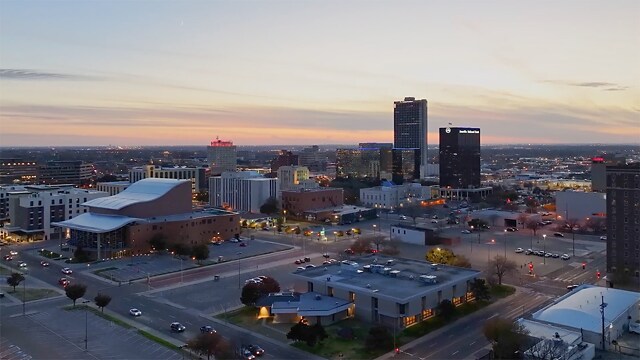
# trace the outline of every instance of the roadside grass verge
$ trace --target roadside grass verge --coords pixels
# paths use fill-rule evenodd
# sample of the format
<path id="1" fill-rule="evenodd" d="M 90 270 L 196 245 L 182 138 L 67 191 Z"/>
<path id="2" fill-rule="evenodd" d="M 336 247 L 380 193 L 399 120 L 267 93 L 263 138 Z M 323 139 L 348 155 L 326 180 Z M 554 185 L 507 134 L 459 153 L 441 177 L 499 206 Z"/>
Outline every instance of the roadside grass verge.
<path id="1" fill-rule="evenodd" d="M 52 289 L 30 288 L 23 288 L 19 286 L 16 289 L 16 291 L 13 291 L 13 287 L 4 286 L 0 289 L 6 294 L 10 295 L 19 300 L 27 302 L 42 299 L 58 296 L 62 295 L 61 294 Z"/>
<path id="2" fill-rule="evenodd" d="M 64 258 L 64 256 L 60 254 L 44 249 L 42 249 L 37 251 L 42 256 L 51 259 L 60 259 Z"/>
<path id="3" fill-rule="evenodd" d="M 108 314 L 104 313 L 98 309 L 88 306 L 84 304 L 76 304 L 75 308 L 71 305 L 66 306 L 62 309 L 69 311 L 80 310 L 88 310 L 96 315 L 114 323 L 124 328 L 130 329 L 134 327 L 125 322 L 115 317 Z"/>
<path id="4" fill-rule="evenodd" d="M 163 339 L 143 330 L 139 329 L 138 328 L 138 333 L 145 337 L 146 338 L 166 347 L 172 350 L 178 350 L 181 349 L 177 346 L 168 341 Z"/>
<path id="5" fill-rule="evenodd" d="M 491 287 L 489 292 L 493 298 L 503 298 L 513 294 L 516 290 L 514 287 L 506 285 L 502 284 L 504 285 L 495 285 Z"/>

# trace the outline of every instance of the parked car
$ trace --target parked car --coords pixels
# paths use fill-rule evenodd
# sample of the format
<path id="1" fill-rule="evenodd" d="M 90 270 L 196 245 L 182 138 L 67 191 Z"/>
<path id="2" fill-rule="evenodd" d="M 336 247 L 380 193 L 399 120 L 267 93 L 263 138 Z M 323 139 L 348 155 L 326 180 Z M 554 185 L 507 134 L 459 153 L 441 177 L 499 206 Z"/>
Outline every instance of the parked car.
<path id="1" fill-rule="evenodd" d="M 552 256 L 554 258 L 558 258 L 561 256 L 559 254 L 555 253 L 553 253 Z"/>
<path id="2" fill-rule="evenodd" d="M 70 281 L 65 277 L 63 277 L 58 280 L 58 282 L 59 284 L 64 286 Z"/>
<path id="3" fill-rule="evenodd" d="M 321 255 L 325 258 L 329 259 L 330 258 L 330 254 L 328 253 L 323 253 L 323 255 Z"/>
<path id="4" fill-rule="evenodd" d="M 438 220 L 434 219 L 433 220 L 432 218 L 431 223 L 436 224 L 438 224 Z"/>
<path id="5" fill-rule="evenodd" d="M 514 232 L 518 231 L 518 229 L 514 227 L 510 227 L 506 228 L 506 231 L 509 232 Z"/>
<path id="6" fill-rule="evenodd" d="M 255 357 L 249 350 L 245 349 L 241 352 L 242 359 L 247 360 L 254 360 L 255 358 Z"/>
<path id="7" fill-rule="evenodd" d="M 525 255 L 530 255 L 534 253 L 535 252 L 531 249 L 528 249 L 525 251 Z"/>
<path id="8" fill-rule="evenodd" d="M 559 232 L 555 232 L 553 235 L 556 237 L 564 237 L 564 234 Z"/>
<path id="9" fill-rule="evenodd" d="M 607 236 L 606 235 L 604 236 L 600 236 L 600 240 L 605 241 L 607 240 Z"/>
<path id="10" fill-rule="evenodd" d="M 515 249 L 515 253 L 520 253 L 524 252 L 524 249 L 520 248 L 516 248 L 518 249 Z"/>
<path id="11" fill-rule="evenodd" d="M 343 251 L 347 254 L 352 255 L 356 253 L 350 248 L 346 249 Z"/>
<path id="12" fill-rule="evenodd" d="M 300 259 L 296 259 L 294 263 L 298 265 L 304 262 L 304 261 Z"/>
<path id="13" fill-rule="evenodd" d="M 137 317 L 142 315 L 142 312 L 136 308 L 133 308 L 129 310 L 129 314 L 132 316 L 133 316 Z"/>
<path id="14" fill-rule="evenodd" d="M 462 230 L 461 233 L 464 234 L 471 234 L 471 231 L 469 230 Z"/>
<path id="15" fill-rule="evenodd" d="M 11 251 L 8 253 L 12 256 L 17 256 L 18 254 L 18 252 L 16 251 Z"/>
<path id="16" fill-rule="evenodd" d="M 301 271 L 307 269 L 304 267 L 298 267 L 297 266 L 296 271 Z"/>
<path id="17" fill-rule="evenodd" d="M 568 291 L 571 291 L 576 288 L 580 286 L 579 285 L 573 284 L 574 285 L 569 285 L 566 287 Z"/>
<path id="18" fill-rule="evenodd" d="M 260 346 L 256 345 L 249 345 L 245 348 L 248 350 L 255 356 L 261 356 L 266 352 Z"/>
<path id="19" fill-rule="evenodd" d="M 4 258 L 4 260 L 9 261 L 13 260 L 13 257 L 10 255 L 6 255 L 2 258 Z"/>
<path id="20" fill-rule="evenodd" d="M 408 219 L 407 216 L 403 215 L 402 214 L 399 218 L 402 220 L 407 220 Z"/>
<path id="21" fill-rule="evenodd" d="M 237 243 L 241 241 L 235 238 L 232 238 L 227 241 L 230 241 L 228 242 Z"/>
<path id="22" fill-rule="evenodd" d="M 305 262 L 309 262 L 312 260 L 308 257 L 306 257 L 302 260 Z"/>
<path id="23" fill-rule="evenodd" d="M 315 268 L 315 265 L 311 264 L 308 264 L 304 267 L 308 269 L 309 268 Z"/>
<path id="24" fill-rule="evenodd" d="M 172 322 L 170 326 L 171 331 L 176 332 L 184 332 L 186 329 L 186 327 L 180 323 L 178 322 Z"/>
<path id="25" fill-rule="evenodd" d="M 41 261 L 40 264 L 40 265 L 44 267 L 48 267 L 50 265 L 49 262 L 45 261 Z"/>
<path id="26" fill-rule="evenodd" d="M 205 325 L 200 328 L 201 333 L 206 333 L 211 334 L 216 333 L 216 331 L 213 327 L 209 325 Z"/>
<path id="27" fill-rule="evenodd" d="M 62 268 L 61 271 L 62 273 L 67 274 L 72 274 L 73 272 L 70 268 L 64 267 L 66 268 Z"/>
<path id="28" fill-rule="evenodd" d="M 18 267 L 23 268 L 25 268 L 29 265 L 25 262 L 20 262 L 18 265 Z"/>
<path id="29" fill-rule="evenodd" d="M 545 252 L 544 257 L 552 257 L 553 254 L 551 253 L 546 253 Z"/>
<path id="30" fill-rule="evenodd" d="M 571 257 L 567 254 L 563 254 L 560 258 L 563 260 L 569 260 L 570 258 Z"/>

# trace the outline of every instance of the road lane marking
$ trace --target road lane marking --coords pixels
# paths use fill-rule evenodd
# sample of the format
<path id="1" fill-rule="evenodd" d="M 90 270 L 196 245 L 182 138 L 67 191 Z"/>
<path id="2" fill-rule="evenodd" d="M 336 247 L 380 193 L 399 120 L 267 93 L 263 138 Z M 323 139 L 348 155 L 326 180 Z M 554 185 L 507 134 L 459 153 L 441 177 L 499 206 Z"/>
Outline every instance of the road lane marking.
<path id="1" fill-rule="evenodd" d="M 500 314 L 496 313 L 495 314 L 491 316 L 488 318 L 486 319 L 489 320 L 499 315 Z"/>
<path id="2" fill-rule="evenodd" d="M 476 342 L 477 341 L 472 341 L 474 342 L 470 343 L 470 346 L 475 344 Z"/>
<path id="3" fill-rule="evenodd" d="M 451 354 L 453 356 L 459 352 L 460 351 L 455 351 L 455 352 Z"/>

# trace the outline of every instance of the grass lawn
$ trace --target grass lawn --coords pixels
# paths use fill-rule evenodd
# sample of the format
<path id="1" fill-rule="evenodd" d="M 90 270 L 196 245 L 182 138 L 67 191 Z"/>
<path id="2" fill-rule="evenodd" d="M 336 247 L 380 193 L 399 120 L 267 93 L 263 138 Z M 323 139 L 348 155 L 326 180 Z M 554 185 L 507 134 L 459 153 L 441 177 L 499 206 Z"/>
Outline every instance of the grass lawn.
<path id="1" fill-rule="evenodd" d="M 44 257 L 46 257 L 50 259 L 59 259 L 64 257 L 63 255 L 47 250 L 38 250 L 39 254 Z"/>
<path id="2" fill-rule="evenodd" d="M 87 309 L 89 311 L 95 314 L 124 328 L 129 329 L 134 327 L 119 319 L 108 314 L 104 313 L 98 309 L 82 304 L 76 303 L 75 308 L 73 305 L 65 306 L 64 309 L 68 311 L 83 310 Z"/>
<path id="3" fill-rule="evenodd" d="M 232 311 L 225 313 L 218 314 L 216 317 L 222 320 L 241 326 L 246 327 L 250 327 L 254 326 L 259 325 L 260 322 L 257 318 L 258 309 L 251 307 L 242 307 L 242 308 Z"/>
<path id="4" fill-rule="evenodd" d="M 494 285 L 494 286 L 490 288 L 490 293 L 493 298 L 503 298 L 513 294 L 516 290 L 515 288 L 507 285 Z"/>
<path id="5" fill-rule="evenodd" d="M 12 287 L 4 286 L 6 287 L 2 287 L 2 291 L 6 294 L 10 295 L 19 300 L 22 301 L 24 296 L 25 301 L 30 301 L 53 297 L 61 295 L 55 291 L 50 289 L 30 288 L 23 289 L 21 286 L 16 287 L 16 291 L 14 292 Z"/>

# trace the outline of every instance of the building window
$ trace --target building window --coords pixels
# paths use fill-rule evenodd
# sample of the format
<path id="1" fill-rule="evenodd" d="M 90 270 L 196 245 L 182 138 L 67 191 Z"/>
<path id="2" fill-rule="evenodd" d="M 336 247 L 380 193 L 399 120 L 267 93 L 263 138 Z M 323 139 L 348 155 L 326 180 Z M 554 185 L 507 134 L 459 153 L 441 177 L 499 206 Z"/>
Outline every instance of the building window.
<path id="1" fill-rule="evenodd" d="M 313 282 L 309 282 L 307 283 L 308 287 L 308 292 L 312 292 L 314 291 L 313 288 Z"/>
<path id="2" fill-rule="evenodd" d="M 371 304 L 372 308 L 377 309 L 378 307 L 378 298 L 372 297 L 371 300 Z"/>
<path id="3" fill-rule="evenodd" d="M 433 309 L 425 309 L 421 311 L 422 319 L 423 320 L 425 320 L 429 318 L 434 316 L 434 312 Z"/>
<path id="4" fill-rule="evenodd" d="M 404 317 L 403 320 L 404 327 L 408 327 L 417 323 L 417 316 L 410 316 L 408 317 Z"/>
<path id="5" fill-rule="evenodd" d="M 327 287 L 327 295 L 331 297 L 335 296 L 334 295 L 333 288 L 331 287 Z"/>
<path id="6" fill-rule="evenodd" d="M 437 303 L 440 304 L 442 300 L 442 291 L 440 291 L 442 290 L 438 291 L 437 296 Z"/>
<path id="7" fill-rule="evenodd" d="M 397 304 L 398 306 L 398 313 L 401 315 L 407 314 L 406 313 L 407 304 Z"/>
<path id="8" fill-rule="evenodd" d="M 349 301 L 351 302 L 355 302 L 355 293 L 350 291 L 348 295 L 349 295 Z"/>

